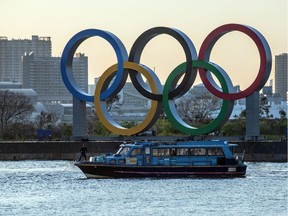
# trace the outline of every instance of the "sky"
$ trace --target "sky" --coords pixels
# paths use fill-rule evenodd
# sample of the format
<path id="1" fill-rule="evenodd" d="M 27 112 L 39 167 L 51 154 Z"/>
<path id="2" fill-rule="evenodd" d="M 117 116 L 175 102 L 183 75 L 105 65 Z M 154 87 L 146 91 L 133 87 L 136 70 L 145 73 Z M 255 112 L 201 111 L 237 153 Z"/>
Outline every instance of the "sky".
<path id="1" fill-rule="evenodd" d="M 270 46 L 274 60 L 274 56 L 283 53 L 287 53 L 287 0 L 243 0 L 239 1 L 225 0 L 147 0 L 143 1 L 127 0 L 108 0 L 104 1 L 94 0 L 45 0 L 0 0 L 0 36 L 6 36 L 10 39 L 31 39 L 31 35 L 50 36 L 52 41 L 52 56 L 61 56 L 63 49 L 71 37 L 80 31 L 91 28 L 104 30 L 114 33 L 124 44 L 128 53 L 138 36 L 148 29 L 159 26 L 172 27 L 183 31 L 192 41 L 198 51 L 205 37 L 213 30 L 222 25 L 230 23 L 244 24 L 254 27 L 264 35 Z M 221 66 L 229 75 L 234 85 L 240 85 L 242 90 L 246 88 L 254 81 L 259 69 L 259 56 L 257 48 L 251 39 L 243 33 L 234 31 L 222 37 L 214 46 L 210 60 Z M 184 53 L 177 41 L 168 35 L 160 35 L 149 42 L 146 46 L 141 57 L 141 62 L 154 70 L 163 84 L 173 69 L 185 60 Z M 89 66 L 89 84 L 94 83 L 94 77 L 99 77 L 110 66 L 117 63 L 115 54 L 112 48 L 104 39 L 97 37 L 88 39 L 79 46 L 76 52 L 81 52 L 88 56 Z M 270 79 L 274 77 L 274 62 L 273 63 Z M 201 84 L 199 76 L 194 84 Z"/>

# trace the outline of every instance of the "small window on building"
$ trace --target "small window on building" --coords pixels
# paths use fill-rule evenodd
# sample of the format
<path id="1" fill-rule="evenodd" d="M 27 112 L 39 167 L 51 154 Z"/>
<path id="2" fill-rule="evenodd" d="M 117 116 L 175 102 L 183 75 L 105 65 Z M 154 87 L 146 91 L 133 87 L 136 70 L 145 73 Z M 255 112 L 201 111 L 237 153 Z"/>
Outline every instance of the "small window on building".
<path id="1" fill-rule="evenodd" d="M 190 151 L 191 152 L 191 156 L 204 156 L 206 153 L 206 149 L 204 148 L 191 148 Z"/>

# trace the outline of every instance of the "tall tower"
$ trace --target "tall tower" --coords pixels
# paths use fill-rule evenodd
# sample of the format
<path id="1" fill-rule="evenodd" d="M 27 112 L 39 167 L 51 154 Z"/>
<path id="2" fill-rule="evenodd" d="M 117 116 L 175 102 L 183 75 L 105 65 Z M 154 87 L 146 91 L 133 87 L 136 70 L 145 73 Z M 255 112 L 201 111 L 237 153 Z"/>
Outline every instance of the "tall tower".
<path id="1" fill-rule="evenodd" d="M 287 101 L 287 72 L 288 74 L 287 65 L 287 60 L 288 56 L 287 53 L 282 53 L 284 54 L 276 55 L 275 58 L 275 93 L 279 93 L 283 101 Z"/>
<path id="2" fill-rule="evenodd" d="M 23 69 L 22 65 L 21 58 L 24 54 L 24 53 L 28 53 L 32 52 L 38 57 L 51 57 L 51 49 L 52 51 L 51 38 L 49 37 L 38 37 L 37 35 L 33 35 L 31 40 L 27 39 L 14 39 L 10 40 L 6 37 L 0 36 L 0 81 L 4 81 L 17 82 L 22 83 Z"/>
<path id="3" fill-rule="evenodd" d="M 71 94 L 67 89 L 64 84 L 61 76 L 60 67 L 60 57 L 36 57 L 33 52 L 29 53 L 30 54 L 25 53 L 23 57 L 23 88 L 31 88 L 37 93 L 38 97 L 38 101 L 44 104 L 63 103 L 72 103 L 72 98 Z M 82 90 L 87 92 L 88 78 L 88 57 L 80 53 L 76 53 L 76 54 L 73 60 L 73 74 L 77 83 Z"/>

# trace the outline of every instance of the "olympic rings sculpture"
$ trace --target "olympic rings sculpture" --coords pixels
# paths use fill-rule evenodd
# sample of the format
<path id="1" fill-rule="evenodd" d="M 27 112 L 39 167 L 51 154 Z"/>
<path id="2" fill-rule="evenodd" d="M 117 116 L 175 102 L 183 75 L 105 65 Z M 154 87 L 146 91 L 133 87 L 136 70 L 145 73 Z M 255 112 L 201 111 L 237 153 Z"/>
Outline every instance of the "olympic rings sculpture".
<path id="1" fill-rule="evenodd" d="M 194 135 L 206 134 L 222 127 L 229 118 L 233 110 L 234 100 L 236 100 L 247 97 L 256 91 L 262 89 L 269 77 L 272 63 L 272 58 L 270 48 L 266 40 L 262 34 L 255 29 L 249 26 L 238 24 L 227 24 L 219 27 L 212 31 L 205 39 L 200 48 L 198 56 L 194 45 L 187 35 L 177 29 L 165 27 L 158 27 L 152 28 L 146 31 L 139 36 L 134 43 L 128 55 L 125 47 L 118 37 L 107 31 L 95 29 L 89 29 L 81 31 L 72 37 L 65 46 L 61 59 L 61 73 L 64 83 L 73 96 L 82 101 L 90 102 L 94 102 L 96 112 L 100 120 L 107 129 L 116 134 L 123 135 L 133 135 L 144 131 L 150 128 L 154 125 L 162 111 L 162 104 L 168 118 L 177 129 L 187 134 Z M 254 42 L 258 49 L 260 57 L 260 65 L 257 77 L 248 88 L 235 94 L 233 85 L 228 75 L 219 65 L 209 62 L 210 55 L 213 47 L 222 36 L 233 31 L 238 31 L 243 33 L 250 37 Z M 75 52 L 81 43 L 87 39 L 94 36 L 98 36 L 106 40 L 113 48 L 116 54 L 117 60 L 117 64 L 111 66 L 100 77 L 96 87 L 94 96 L 88 94 L 79 88 L 73 76 L 72 63 Z M 181 97 L 191 88 L 195 80 L 198 70 L 199 69 L 201 79 L 206 88 L 215 96 L 223 100 L 221 109 L 219 115 L 209 124 L 201 128 L 196 128 L 189 125 L 183 121 L 176 111 L 174 99 Z M 186 61 L 175 68 L 168 77 L 163 88 L 158 77 L 149 67 L 140 63 L 141 55 L 147 43 L 152 39 L 160 34 L 165 34 L 169 35 L 178 41 L 184 50 Z M 125 128 L 112 119 L 107 110 L 106 104 L 106 100 L 117 95 L 126 83 L 128 75 L 136 89 L 145 97 L 152 100 L 151 108 L 143 122 L 132 128 Z M 211 73 L 217 78 L 221 86 L 220 88 L 212 78 Z M 144 82 L 141 75 L 145 76 L 149 84 L 149 86 Z M 179 85 L 177 83 L 182 75 L 184 76 Z"/>

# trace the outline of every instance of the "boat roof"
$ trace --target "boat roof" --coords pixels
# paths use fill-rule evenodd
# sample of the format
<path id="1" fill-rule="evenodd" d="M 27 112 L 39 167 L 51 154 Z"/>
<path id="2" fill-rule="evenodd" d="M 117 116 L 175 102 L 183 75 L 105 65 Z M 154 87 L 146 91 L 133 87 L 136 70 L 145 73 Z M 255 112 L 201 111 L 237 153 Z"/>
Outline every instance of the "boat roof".
<path id="1" fill-rule="evenodd" d="M 194 147 L 192 148 L 216 147 L 220 147 L 227 146 L 231 147 L 238 146 L 237 144 L 231 144 L 226 141 L 212 140 L 210 141 L 191 141 L 171 142 L 163 143 L 162 141 L 161 143 L 157 142 L 150 142 L 146 141 L 140 142 L 131 143 L 127 144 L 125 143 L 122 145 L 120 146 L 125 146 L 129 147 L 136 146 L 141 146 L 145 145 L 150 146 L 154 146 L 158 148 L 180 148 L 178 147 L 185 148 L 189 148 Z"/>

